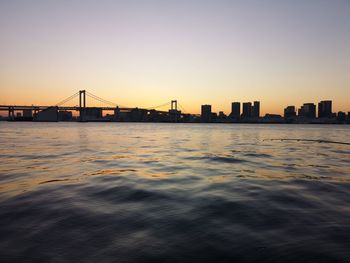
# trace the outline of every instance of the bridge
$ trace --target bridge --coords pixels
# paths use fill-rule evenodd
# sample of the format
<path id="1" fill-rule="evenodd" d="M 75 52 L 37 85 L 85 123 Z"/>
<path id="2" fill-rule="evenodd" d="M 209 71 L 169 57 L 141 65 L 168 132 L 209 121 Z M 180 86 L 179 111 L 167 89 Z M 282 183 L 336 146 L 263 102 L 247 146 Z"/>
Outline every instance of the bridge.
<path id="1" fill-rule="evenodd" d="M 99 121 L 103 120 L 108 121 L 160 121 L 177 122 L 185 119 L 194 118 L 195 115 L 186 113 L 183 107 L 175 100 L 156 106 L 148 108 L 127 107 L 114 103 L 99 97 L 85 90 L 80 90 L 80 91 L 62 100 L 54 105 L 45 106 L 33 105 L 0 105 L 0 111 L 4 111 L 8 112 L 8 120 L 25 120 L 48 121 L 69 120 L 69 112 L 76 111 L 78 113 L 77 121 Z M 87 98 L 96 103 L 96 102 L 100 104 L 99 106 L 87 106 Z M 79 105 L 73 106 L 66 105 L 79 98 Z M 108 116 L 108 118 L 103 116 L 103 111 L 113 112 L 114 114 Z M 169 110 L 160 110 L 167 106 L 171 106 Z M 65 115 L 68 118 L 60 118 Z M 70 118 L 73 119 L 71 113 Z"/>

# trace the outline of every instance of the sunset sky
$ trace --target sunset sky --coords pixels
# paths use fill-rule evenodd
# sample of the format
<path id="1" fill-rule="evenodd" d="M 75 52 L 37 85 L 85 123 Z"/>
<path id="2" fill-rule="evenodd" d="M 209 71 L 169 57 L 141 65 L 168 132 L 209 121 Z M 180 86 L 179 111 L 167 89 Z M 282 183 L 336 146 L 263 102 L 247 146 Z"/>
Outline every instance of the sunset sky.
<path id="1" fill-rule="evenodd" d="M 304 102 L 315 102 L 327 99 L 333 100 L 334 111 L 350 111 L 350 1 L 346 0 L 245 1 L 166 0 L 152 1 L 98 1 L 0 0 L 0 104 L 54 104 L 81 89 L 85 89 L 105 99 L 128 106 L 151 107 L 175 99 L 189 112 L 200 113 L 200 104 L 213 104 L 213 111 L 222 110 L 229 114 L 231 101 L 261 101 L 262 113 L 281 113 L 286 105 L 300 106 Z"/>

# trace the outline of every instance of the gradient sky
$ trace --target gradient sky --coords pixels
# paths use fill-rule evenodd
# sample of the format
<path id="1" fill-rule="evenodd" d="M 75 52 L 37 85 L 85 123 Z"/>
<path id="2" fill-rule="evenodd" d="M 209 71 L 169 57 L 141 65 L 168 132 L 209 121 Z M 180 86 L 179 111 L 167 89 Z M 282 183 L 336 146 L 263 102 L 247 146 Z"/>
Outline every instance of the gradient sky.
<path id="1" fill-rule="evenodd" d="M 81 89 L 85 89 L 103 98 L 128 106 L 150 107 L 175 99 L 189 112 L 199 113 L 201 104 L 212 104 L 214 111 L 222 110 L 229 114 L 231 102 L 261 100 L 262 113 L 281 113 L 286 105 L 300 106 L 303 102 L 317 102 L 324 99 L 333 99 L 334 110 L 350 111 L 350 0 L 332 0 L 219 1 L 162 0 L 156 1 L 100 1 L 0 0 L 0 104 L 54 104 Z"/>

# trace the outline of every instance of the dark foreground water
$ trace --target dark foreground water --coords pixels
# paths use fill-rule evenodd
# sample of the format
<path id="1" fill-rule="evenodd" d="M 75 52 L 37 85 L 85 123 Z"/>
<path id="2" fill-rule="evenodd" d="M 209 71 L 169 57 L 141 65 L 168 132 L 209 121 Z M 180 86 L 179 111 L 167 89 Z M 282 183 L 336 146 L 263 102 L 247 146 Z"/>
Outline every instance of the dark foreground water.
<path id="1" fill-rule="evenodd" d="M 0 262 L 287 262 L 350 262 L 350 145 L 312 142 L 271 140 L 284 138 L 317 139 L 350 142 L 350 126 L 253 125 L 147 124 L 106 123 L 13 123 L 1 122 L 0 130 Z"/>

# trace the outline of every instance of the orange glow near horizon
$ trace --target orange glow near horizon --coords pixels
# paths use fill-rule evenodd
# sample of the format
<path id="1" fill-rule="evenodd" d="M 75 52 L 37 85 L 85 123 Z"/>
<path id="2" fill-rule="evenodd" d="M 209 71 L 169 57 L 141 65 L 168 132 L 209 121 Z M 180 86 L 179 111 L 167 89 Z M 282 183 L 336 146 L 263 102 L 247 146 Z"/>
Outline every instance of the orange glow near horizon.
<path id="1" fill-rule="evenodd" d="M 265 94 L 265 98 L 249 96 L 239 95 L 238 91 L 230 92 L 238 94 L 229 96 L 224 94 L 215 94 L 214 90 L 212 96 L 196 96 L 191 89 L 188 89 L 187 95 L 181 92 L 180 96 L 167 96 L 167 91 L 163 94 L 149 94 L 138 87 L 133 87 L 126 92 L 120 93 L 115 89 L 111 88 L 101 89 L 92 89 L 94 94 L 109 101 L 116 103 L 122 107 L 129 107 L 150 108 L 170 102 L 173 99 L 177 99 L 181 106 L 181 110 L 187 113 L 199 114 L 201 105 L 206 104 L 211 104 L 213 112 L 224 111 L 225 115 L 231 113 L 231 103 L 236 101 L 241 102 L 252 102 L 256 100 L 260 101 L 261 105 L 261 116 L 267 113 L 274 114 L 283 114 L 283 109 L 289 105 L 294 105 L 297 109 L 304 103 L 311 102 L 317 104 L 319 101 L 329 99 L 333 100 L 333 112 L 344 111 L 350 111 L 350 109 L 347 98 L 338 98 L 323 96 L 315 96 L 315 99 L 310 93 L 307 99 L 302 98 L 296 99 L 290 96 L 276 95 L 269 97 Z M 55 88 L 50 89 L 44 88 L 37 88 L 25 88 L 21 87 L 9 89 L 4 91 L 0 99 L 0 104 L 11 105 L 38 105 L 49 106 L 55 104 L 78 91 L 73 89 Z M 87 97 L 87 106 L 108 106 L 91 98 Z M 80 105 L 77 97 L 64 105 L 75 106 Z M 163 107 L 159 110 L 168 110 L 170 105 Z M 49 91 L 58 90 L 57 94 Z M 112 92 L 109 94 L 109 89 Z M 160 88 L 155 90 L 162 90 Z M 132 92 L 136 90 L 139 92 Z M 90 91 L 90 89 L 85 90 Z"/>

